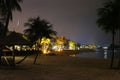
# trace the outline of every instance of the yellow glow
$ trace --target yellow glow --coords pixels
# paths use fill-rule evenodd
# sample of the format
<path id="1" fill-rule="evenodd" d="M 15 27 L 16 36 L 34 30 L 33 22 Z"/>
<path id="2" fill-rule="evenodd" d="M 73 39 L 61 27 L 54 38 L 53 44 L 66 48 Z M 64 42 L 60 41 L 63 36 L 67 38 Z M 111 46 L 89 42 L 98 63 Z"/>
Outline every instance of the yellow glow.
<path id="1" fill-rule="evenodd" d="M 64 50 L 62 49 L 60 49 L 60 48 L 55 51 L 60 52 Z"/>
<path id="2" fill-rule="evenodd" d="M 42 51 L 44 52 L 42 53 L 47 54 L 47 51 L 45 50 Z"/>
<path id="3" fill-rule="evenodd" d="M 43 54 L 49 54 L 51 52 L 48 50 L 43 50 Z"/>
<path id="4" fill-rule="evenodd" d="M 56 39 L 56 43 L 59 45 L 64 45 L 64 44 L 66 41 L 65 37 L 61 36 L 62 37 L 57 37 Z"/>
<path id="5" fill-rule="evenodd" d="M 86 45 L 82 45 L 80 48 L 92 49 L 96 49 L 98 47 L 94 44 L 88 44 Z"/>
<path id="6" fill-rule="evenodd" d="M 43 37 L 41 41 L 41 44 L 49 44 L 50 43 L 50 39 L 48 38 Z"/>
<path id="7" fill-rule="evenodd" d="M 61 36 L 57 37 L 56 38 L 56 44 L 54 44 L 58 47 L 56 47 L 56 51 L 60 51 L 64 49 L 64 45 L 66 42 L 66 41 L 65 37 Z"/>
<path id="8" fill-rule="evenodd" d="M 41 44 L 41 49 L 43 53 L 44 54 L 48 54 L 49 52 L 50 39 L 45 37 L 43 37 L 40 41 L 40 39 L 36 41 L 40 46 Z"/>
<path id="9" fill-rule="evenodd" d="M 71 50 L 75 50 L 76 46 L 76 42 L 73 41 L 69 41 L 69 49 Z"/>

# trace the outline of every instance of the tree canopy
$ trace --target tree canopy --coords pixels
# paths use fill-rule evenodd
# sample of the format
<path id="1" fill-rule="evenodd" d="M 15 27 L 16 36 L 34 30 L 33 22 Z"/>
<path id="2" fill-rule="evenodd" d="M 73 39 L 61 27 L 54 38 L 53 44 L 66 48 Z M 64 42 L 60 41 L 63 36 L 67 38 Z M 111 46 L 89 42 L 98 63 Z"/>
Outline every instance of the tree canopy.
<path id="1" fill-rule="evenodd" d="M 120 30 L 120 0 L 111 0 L 108 2 L 104 3 L 103 7 L 98 9 L 98 17 L 99 17 L 97 21 L 98 26 L 101 28 L 103 28 L 101 29 L 108 33 L 111 33 L 112 35 L 112 55 L 110 67 L 112 68 L 113 64 L 114 56 L 114 50 L 115 40 L 115 36 L 117 31 Z"/>
<path id="2" fill-rule="evenodd" d="M 98 9 L 98 13 L 99 19 L 97 21 L 98 26 L 104 30 L 104 31 L 108 33 L 112 33 L 114 29 L 114 34 L 115 32 L 116 34 L 115 30 L 116 32 L 119 28 L 120 30 L 120 23 L 119 25 L 120 21 L 120 16 L 119 18 L 120 14 L 120 10 L 119 6 L 117 2 L 117 0 L 113 1 L 111 1 L 104 3 L 103 7 Z"/>
<path id="3" fill-rule="evenodd" d="M 12 22 L 13 16 L 13 11 L 22 11 L 20 6 L 20 2 L 22 2 L 22 0 L 0 0 L 0 17 L 4 18 L 5 34 L 6 34 L 8 30 L 9 21 L 11 20 Z"/>
<path id="4" fill-rule="evenodd" d="M 26 28 L 24 31 L 24 34 L 28 36 L 31 42 L 34 42 L 39 39 L 40 39 L 41 41 L 42 37 L 51 38 L 51 35 L 56 35 L 57 32 L 53 30 L 53 28 L 52 24 L 51 24 L 47 21 L 44 19 L 42 19 L 38 16 L 39 17 L 31 18 L 28 20 L 29 21 L 24 24 Z"/>

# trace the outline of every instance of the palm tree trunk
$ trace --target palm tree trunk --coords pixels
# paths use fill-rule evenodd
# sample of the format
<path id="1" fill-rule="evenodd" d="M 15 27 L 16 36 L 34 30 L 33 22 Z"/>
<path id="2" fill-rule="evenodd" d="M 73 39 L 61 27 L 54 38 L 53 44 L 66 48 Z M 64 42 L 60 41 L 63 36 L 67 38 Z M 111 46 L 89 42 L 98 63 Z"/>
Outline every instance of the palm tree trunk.
<path id="1" fill-rule="evenodd" d="M 39 52 L 37 50 L 36 54 L 33 64 L 36 64 L 37 58 L 38 58 Z M 40 42 L 41 44 L 42 37 L 40 37 Z"/>
<path id="2" fill-rule="evenodd" d="M 12 54 L 13 58 L 12 62 L 12 66 L 14 69 L 16 65 L 15 64 L 15 48 L 13 44 L 13 49 Z"/>
<path id="3" fill-rule="evenodd" d="M 2 46 L 0 46 L 1 47 L 0 50 L 0 66 L 2 63 Z"/>
<path id="4" fill-rule="evenodd" d="M 112 54 L 110 67 L 111 69 L 113 67 L 114 59 L 114 48 L 115 42 L 114 44 L 115 36 L 115 31 L 113 26 L 112 37 Z"/>
<path id="5" fill-rule="evenodd" d="M 9 22 L 10 14 L 8 12 L 7 17 L 5 27 L 5 35 L 7 35 Z"/>
<path id="6" fill-rule="evenodd" d="M 36 54 L 33 64 L 36 64 L 37 58 L 39 53 L 37 51 Z"/>
<path id="7" fill-rule="evenodd" d="M 119 55 L 118 62 L 117 68 L 119 69 L 120 67 L 120 57 Z M 118 34 L 119 36 L 118 35 L 119 38 L 119 47 L 120 45 L 120 29 Z M 120 55 L 120 52 L 119 53 Z"/>

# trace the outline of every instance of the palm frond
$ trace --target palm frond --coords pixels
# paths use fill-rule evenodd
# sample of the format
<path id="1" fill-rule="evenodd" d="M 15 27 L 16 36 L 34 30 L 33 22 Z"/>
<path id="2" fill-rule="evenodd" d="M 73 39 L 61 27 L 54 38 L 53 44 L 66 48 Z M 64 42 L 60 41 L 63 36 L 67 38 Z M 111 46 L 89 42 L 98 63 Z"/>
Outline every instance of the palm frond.
<path id="1" fill-rule="evenodd" d="M 28 19 L 28 22 L 24 24 L 24 26 L 28 26 L 27 29 L 25 30 L 25 32 L 29 32 L 29 33 L 27 33 L 29 36 L 31 36 L 31 38 L 32 40 L 31 41 L 36 41 L 38 39 L 43 37 L 50 38 L 51 33 L 52 35 L 56 35 L 58 33 L 52 29 L 52 24 L 51 24 L 46 20 L 45 19 L 42 19 L 39 16 L 37 17 L 36 18 L 34 17 L 34 18 L 30 18 L 30 19 Z M 30 29 L 30 30 L 27 30 Z M 31 30 L 31 31 L 30 31 Z M 30 32 L 29 31 L 30 31 Z M 34 40 L 33 40 L 34 39 Z"/>

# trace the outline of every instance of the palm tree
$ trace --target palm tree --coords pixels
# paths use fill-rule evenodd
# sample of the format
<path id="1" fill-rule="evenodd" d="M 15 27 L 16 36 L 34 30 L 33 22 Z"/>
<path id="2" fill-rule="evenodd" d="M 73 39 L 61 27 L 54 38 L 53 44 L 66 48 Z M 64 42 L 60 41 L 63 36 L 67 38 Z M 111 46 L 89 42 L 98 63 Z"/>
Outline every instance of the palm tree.
<path id="1" fill-rule="evenodd" d="M 25 35 L 27 35 L 32 43 L 33 43 L 39 39 L 41 43 L 41 41 L 42 37 L 51 38 L 51 35 L 56 35 L 56 31 L 52 30 L 52 25 L 47 21 L 43 19 L 42 20 L 39 16 L 35 18 L 30 18 L 26 24 L 25 22 L 25 26 L 28 27 L 28 28 L 24 30 Z M 36 64 L 36 59 L 37 61 L 38 54 L 37 54 L 34 61 L 34 64 Z"/>
<path id="2" fill-rule="evenodd" d="M 35 18 L 30 18 L 27 23 L 23 24 L 28 28 L 24 30 L 25 35 L 27 35 L 32 43 L 33 43 L 37 40 L 40 39 L 41 41 L 42 37 L 51 38 L 51 35 L 56 35 L 56 30 L 55 32 L 52 28 L 52 25 L 47 21 L 43 19 L 42 20 L 39 16 Z"/>
<path id="3" fill-rule="evenodd" d="M 105 32 L 113 34 L 112 35 L 112 55 L 110 67 L 112 68 L 114 59 L 114 44 L 116 43 L 114 43 L 116 31 L 119 29 L 120 29 L 119 20 L 120 10 L 119 12 L 120 7 L 118 7 L 117 3 L 118 5 L 117 1 L 118 0 L 114 1 L 110 1 L 104 4 L 103 8 L 99 8 L 98 10 L 98 14 L 99 18 L 97 21 L 98 26 L 104 30 Z"/>
<path id="4" fill-rule="evenodd" d="M 11 20 L 12 22 L 13 16 L 13 11 L 17 11 L 15 10 L 20 11 L 21 11 L 21 7 L 20 7 L 19 3 L 23 1 L 21 0 L 0 0 L 0 11 L 1 17 L 2 15 L 5 19 L 5 35 L 7 33 L 8 29 L 9 21 Z"/>

